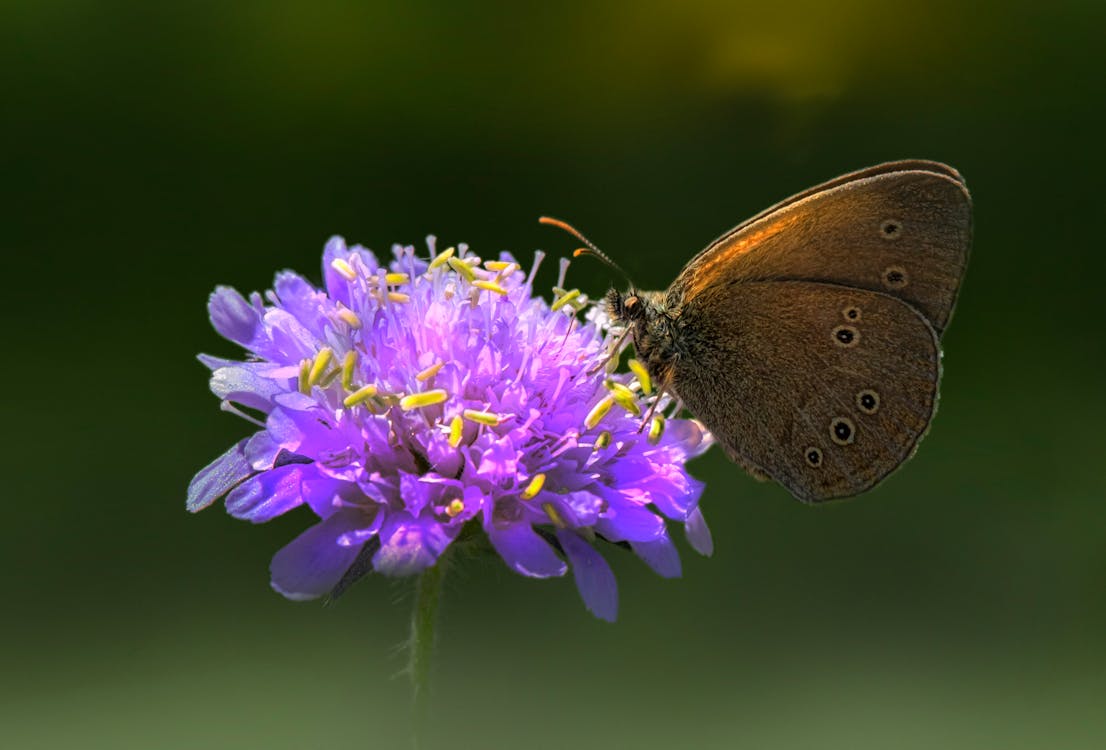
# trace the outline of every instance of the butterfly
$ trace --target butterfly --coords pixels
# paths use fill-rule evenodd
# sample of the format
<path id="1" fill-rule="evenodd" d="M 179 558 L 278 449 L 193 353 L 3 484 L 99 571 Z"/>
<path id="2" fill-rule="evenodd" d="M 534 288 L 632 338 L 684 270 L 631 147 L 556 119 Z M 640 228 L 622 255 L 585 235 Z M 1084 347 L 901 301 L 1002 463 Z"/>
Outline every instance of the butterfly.
<path id="1" fill-rule="evenodd" d="M 966 267 L 971 239 L 971 197 L 958 171 L 933 161 L 911 160 L 883 164 L 842 176 L 786 199 L 728 231 L 691 259 L 665 292 L 611 290 L 606 297 L 609 313 L 632 337 L 637 355 L 658 388 L 677 397 L 713 434 L 728 456 L 757 478 L 776 480 L 800 500 L 812 503 L 856 495 L 873 487 L 911 457 L 935 416 L 941 372 L 941 337 L 949 323 Z M 591 248 L 583 251 L 610 261 L 579 233 L 558 220 L 542 219 L 570 230 Z"/>

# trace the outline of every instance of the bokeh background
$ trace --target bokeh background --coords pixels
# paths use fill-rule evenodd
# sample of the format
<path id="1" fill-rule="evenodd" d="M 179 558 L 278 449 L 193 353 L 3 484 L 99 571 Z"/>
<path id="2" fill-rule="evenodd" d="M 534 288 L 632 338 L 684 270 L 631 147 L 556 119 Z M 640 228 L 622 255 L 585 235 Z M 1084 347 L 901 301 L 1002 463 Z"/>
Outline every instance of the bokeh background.
<path id="1" fill-rule="evenodd" d="M 1106 5 L 1096 0 L 904 3 L 858 0 L 774 2 L 586 3 L 114 2 L 42 0 L 0 3 L 0 247 L 3 251 L 3 500 L 0 745 L 13 748 L 393 748 L 407 743 L 408 685 L 401 679 L 409 584 L 368 577 L 334 607 L 286 602 L 268 589 L 268 557 L 311 522 L 305 511 L 256 528 L 211 509 L 194 517 L 183 511 L 189 477 L 249 428 L 218 409 L 195 353 L 236 354 L 206 322 L 205 297 L 217 282 L 263 290 L 280 267 L 317 273 L 323 241 L 335 232 L 379 250 L 435 233 L 447 244 L 468 240 L 479 252 L 569 252 L 572 240 L 534 221 L 545 212 L 574 221 L 646 287 L 663 287 L 705 242 L 759 209 L 824 179 L 884 160 L 910 157 L 946 160 L 964 173 L 976 201 L 975 247 L 960 305 L 947 336 L 942 410 L 916 459 L 873 493 L 829 508 L 802 507 L 778 487 L 753 482 L 714 450 L 692 466 L 709 485 L 703 501 L 717 547 L 711 560 L 684 549 L 685 578 L 661 581 L 628 555 L 612 556 L 623 594 L 619 622 L 610 626 L 587 615 L 570 580 L 524 581 L 493 559 L 455 568 L 448 579 L 434 676 L 429 747 L 546 748 L 1098 748 L 1106 746 L 1106 504 L 1102 209 L 1106 119 Z M 595 296 L 611 281 L 598 264 L 574 277 Z"/>

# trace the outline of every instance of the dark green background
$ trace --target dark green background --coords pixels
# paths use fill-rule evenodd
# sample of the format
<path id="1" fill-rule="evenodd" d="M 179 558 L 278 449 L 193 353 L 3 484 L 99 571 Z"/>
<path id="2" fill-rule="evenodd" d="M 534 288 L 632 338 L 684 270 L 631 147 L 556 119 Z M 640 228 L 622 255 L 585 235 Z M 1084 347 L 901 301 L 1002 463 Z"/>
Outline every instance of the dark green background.
<path id="1" fill-rule="evenodd" d="M 534 221 L 543 212 L 573 220 L 645 286 L 662 287 L 707 240 L 772 202 L 834 175 L 892 158 L 938 158 L 961 169 L 976 199 L 975 245 L 957 316 L 947 335 L 942 409 L 917 458 L 881 487 L 859 500 L 813 509 L 747 477 L 714 451 L 695 463 L 717 549 L 711 560 L 685 550 L 685 578 L 662 581 L 628 555 L 612 556 L 623 594 L 619 622 L 608 626 L 585 613 L 571 580 L 527 581 L 489 559 L 450 574 L 433 688 L 431 747 L 1096 748 L 1106 745 L 1106 519 L 1102 205 L 1106 123 L 1105 6 L 1098 1 L 887 4 L 876 0 L 554 4 L 523 12 L 519 3 L 178 2 L 153 5 L 44 0 L 0 4 L 0 246 L 3 250 L 3 615 L 0 633 L 0 745 L 16 748 L 394 748 L 405 741 L 408 692 L 398 648 L 405 635 L 409 583 L 368 578 L 334 608 L 287 602 L 268 589 L 268 557 L 311 522 L 306 511 L 256 528 L 214 510 L 186 515 L 183 494 L 189 478 L 249 427 L 218 410 L 194 353 L 236 354 L 207 323 L 205 297 L 217 282 L 260 290 L 285 266 L 317 276 L 322 243 L 335 232 L 379 250 L 435 232 L 447 243 L 470 241 L 480 253 L 569 252 L 573 241 Z M 608 283 L 601 266 L 574 266 L 572 281 L 598 296 Z"/>

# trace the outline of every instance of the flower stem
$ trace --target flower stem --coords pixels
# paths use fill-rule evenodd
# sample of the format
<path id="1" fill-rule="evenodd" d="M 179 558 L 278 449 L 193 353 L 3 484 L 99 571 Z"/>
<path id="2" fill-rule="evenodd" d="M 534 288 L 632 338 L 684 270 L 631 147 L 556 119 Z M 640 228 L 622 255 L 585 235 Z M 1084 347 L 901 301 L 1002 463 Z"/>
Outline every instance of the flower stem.
<path id="1" fill-rule="evenodd" d="M 426 723 L 430 667 L 435 635 L 435 627 L 445 569 L 445 560 L 443 555 L 437 563 L 420 574 L 415 585 L 415 597 L 411 623 L 408 670 L 412 681 L 413 699 L 413 746 L 417 749 Z"/>

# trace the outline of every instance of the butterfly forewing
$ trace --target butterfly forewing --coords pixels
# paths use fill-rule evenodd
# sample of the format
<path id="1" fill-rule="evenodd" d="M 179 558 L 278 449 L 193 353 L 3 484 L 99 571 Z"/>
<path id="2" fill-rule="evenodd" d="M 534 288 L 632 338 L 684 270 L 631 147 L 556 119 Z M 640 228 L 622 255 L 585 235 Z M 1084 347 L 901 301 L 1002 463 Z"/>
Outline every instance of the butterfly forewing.
<path id="1" fill-rule="evenodd" d="M 881 166 L 849 175 L 795 196 L 727 233 L 692 260 L 667 293 L 670 305 L 678 307 L 688 304 L 709 289 L 756 281 L 817 281 L 870 290 L 894 296 L 917 308 L 940 336 L 950 318 L 968 256 L 971 235 L 970 198 L 956 170 L 926 162 L 907 162 Z M 923 168 L 898 169 L 902 165 Z"/>
<path id="2" fill-rule="evenodd" d="M 872 487 L 909 457 L 926 430 L 935 408 L 940 374 L 938 339 L 934 330 L 914 308 L 887 294 L 824 283 L 775 281 L 711 287 L 687 302 L 680 316 L 680 340 L 685 352 L 673 370 L 672 387 L 693 414 L 702 420 L 735 460 L 756 473 L 762 473 L 778 481 L 800 499 L 813 502 L 852 495 Z"/>

